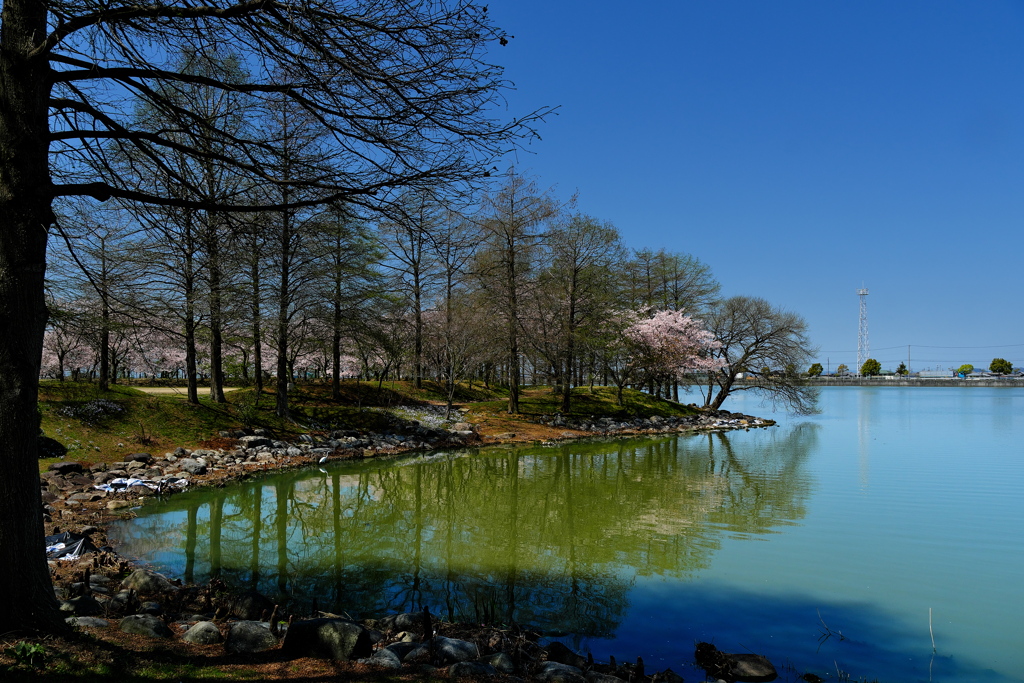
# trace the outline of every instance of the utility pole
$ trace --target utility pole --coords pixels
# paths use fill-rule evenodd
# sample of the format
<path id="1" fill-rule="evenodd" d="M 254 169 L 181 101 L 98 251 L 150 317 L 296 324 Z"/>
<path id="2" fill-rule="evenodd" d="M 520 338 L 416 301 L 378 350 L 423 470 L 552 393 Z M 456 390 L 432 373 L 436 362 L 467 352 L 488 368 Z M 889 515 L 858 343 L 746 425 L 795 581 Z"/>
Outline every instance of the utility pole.
<path id="1" fill-rule="evenodd" d="M 869 293 L 868 289 L 862 287 L 856 291 L 860 300 L 857 360 L 856 373 L 860 374 L 863 363 L 868 359 L 870 354 L 868 336 L 867 307 L 867 297 Z"/>

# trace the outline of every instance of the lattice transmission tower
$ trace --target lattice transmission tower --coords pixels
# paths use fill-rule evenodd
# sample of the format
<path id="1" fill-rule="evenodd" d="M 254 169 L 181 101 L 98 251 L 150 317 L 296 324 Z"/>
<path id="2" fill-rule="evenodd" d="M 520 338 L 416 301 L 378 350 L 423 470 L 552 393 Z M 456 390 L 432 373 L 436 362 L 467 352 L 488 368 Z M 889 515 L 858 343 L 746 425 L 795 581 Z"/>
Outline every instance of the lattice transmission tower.
<path id="1" fill-rule="evenodd" d="M 859 325 L 858 338 L 857 363 L 855 374 L 859 374 L 864 363 L 870 356 L 869 347 L 867 309 L 867 297 L 869 293 L 868 289 L 862 287 L 856 291 L 860 300 L 859 311 Z"/>

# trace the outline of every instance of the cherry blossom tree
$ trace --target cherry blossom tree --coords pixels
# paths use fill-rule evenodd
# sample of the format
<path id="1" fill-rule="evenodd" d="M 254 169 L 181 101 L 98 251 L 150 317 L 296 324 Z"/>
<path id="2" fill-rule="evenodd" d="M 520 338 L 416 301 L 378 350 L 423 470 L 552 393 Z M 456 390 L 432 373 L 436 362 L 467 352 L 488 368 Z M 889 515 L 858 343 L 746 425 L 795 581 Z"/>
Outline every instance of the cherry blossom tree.
<path id="1" fill-rule="evenodd" d="M 623 388 L 629 384 L 643 383 L 651 379 L 667 379 L 687 383 L 695 374 L 712 372 L 721 367 L 722 361 L 715 356 L 720 344 L 713 334 L 706 330 L 701 322 L 678 310 L 664 310 L 645 315 L 635 312 L 623 312 L 609 318 L 605 331 L 608 351 L 606 357 L 607 369 L 617 388 L 617 401 L 621 406 Z"/>

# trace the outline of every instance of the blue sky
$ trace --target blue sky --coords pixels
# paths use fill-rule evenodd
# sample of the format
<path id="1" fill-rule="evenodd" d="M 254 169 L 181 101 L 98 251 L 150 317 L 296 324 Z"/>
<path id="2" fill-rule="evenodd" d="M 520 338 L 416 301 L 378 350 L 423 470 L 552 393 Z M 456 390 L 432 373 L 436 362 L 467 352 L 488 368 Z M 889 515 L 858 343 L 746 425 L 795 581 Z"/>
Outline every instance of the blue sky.
<path id="1" fill-rule="evenodd" d="M 987 363 L 996 355 L 1024 366 L 1024 315 L 1021 310 L 1024 250 L 1024 2 L 983 2 L 645 2 L 628 6 L 603 0 L 495 0 L 488 2 L 494 22 L 516 38 L 491 54 L 517 88 L 508 98 L 511 114 L 559 104 L 559 114 L 540 126 L 541 137 L 515 163 L 564 198 L 579 190 L 579 210 L 616 224 L 628 246 L 690 252 L 710 265 L 728 295 L 756 295 L 805 316 L 823 364 L 856 361 L 859 286 L 867 286 L 871 355 L 893 369 L 910 352 L 912 369 Z"/>

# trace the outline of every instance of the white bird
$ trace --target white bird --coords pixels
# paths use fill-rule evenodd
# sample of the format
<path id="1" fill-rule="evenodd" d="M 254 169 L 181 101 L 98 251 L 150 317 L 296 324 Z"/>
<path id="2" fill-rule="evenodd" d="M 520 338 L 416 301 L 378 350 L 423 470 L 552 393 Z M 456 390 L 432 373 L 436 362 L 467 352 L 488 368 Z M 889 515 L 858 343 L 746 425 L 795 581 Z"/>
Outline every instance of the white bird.
<path id="1" fill-rule="evenodd" d="M 328 460 L 328 456 L 326 455 L 325 455 L 321 457 L 318 462 L 319 464 L 323 464 Z"/>

